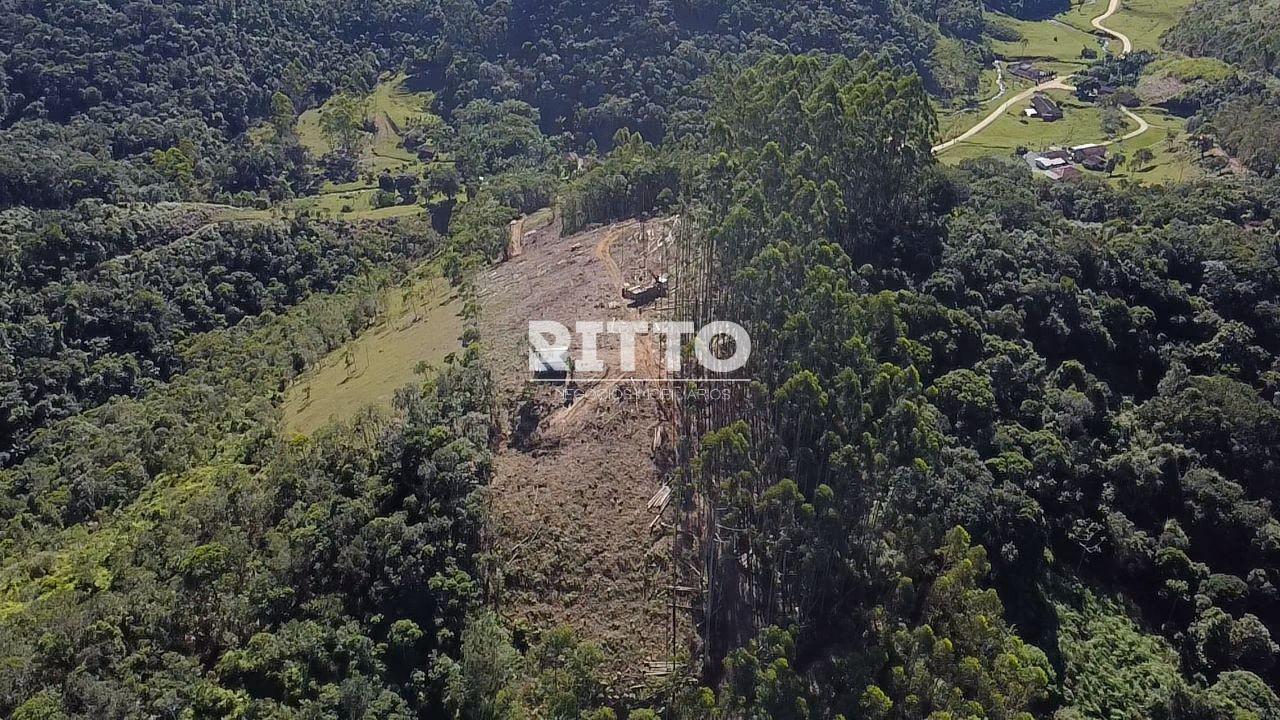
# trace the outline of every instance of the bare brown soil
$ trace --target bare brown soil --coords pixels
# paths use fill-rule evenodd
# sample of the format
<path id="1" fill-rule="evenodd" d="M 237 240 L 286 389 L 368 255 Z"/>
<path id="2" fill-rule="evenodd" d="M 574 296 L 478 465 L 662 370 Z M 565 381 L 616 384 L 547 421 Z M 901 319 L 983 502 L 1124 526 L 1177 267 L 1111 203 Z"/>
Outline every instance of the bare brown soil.
<path id="1" fill-rule="evenodd" d="M 1138 95 L 1145 104 L 1156 105 L 1168 101 L 1186 90 L 1187 84 L 1173 76 L 1165 75 L 1157 77 L 1146 76 L 1140 79 L 1136 89 Z"/>
<path id="2" fill-rule="evenodd" d="M 507 435 L 497 453 L 491 492 L 489 543 L 497 604 L 506 617 L 537 632 L 566 624 L 604 649 L 615 690 L 640 690 L 655 665 L 671 660 L 671 529 L 648 504 L 663 486 L 666 451 L 658 439 L 667 404 L 657 394 L 660 385 L 638 381 L 661 373 L 657 345 L 649 336 L 637 339 L 637 370 L 623 371 L 616 336 L 600 335 L 600 355 L 606 370 L 577 377 L 566 386 L 530 382 L 527 357 L 528 320 L 557 320 L 572 328 L 575 322 L 658 318 L 661 308 L 633 309 L 620 299 L 622 284 L 662 270 L 655 249 L 663 224 L 626 222 L 562 238 L 558 221 L 522 234 L 519 252 L 481 277 L 478 290 L 484 311 L 481 330 L 498 389 Z"/>

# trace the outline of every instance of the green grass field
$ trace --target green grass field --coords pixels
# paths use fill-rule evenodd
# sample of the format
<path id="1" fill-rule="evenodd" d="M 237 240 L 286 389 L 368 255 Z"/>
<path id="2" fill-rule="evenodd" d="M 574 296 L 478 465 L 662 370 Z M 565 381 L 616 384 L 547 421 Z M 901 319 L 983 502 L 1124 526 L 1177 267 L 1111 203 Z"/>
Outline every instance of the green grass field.
<path id="1" fill-rule="evenodd" d="M 977 90 L 971 94 L 948 98 L 942 98 L 930 95 L 930 100 L 940 120 L 944 115 L 951 115 L 966 112 L 966 106 L 972 103 L 978 103 L 979 107 L 986 106 L 990 98 L 997 94 L 999 90 L 997 79 L 997 74 L 994 68 L 988 66 L 979 73 Z"/>
<path id="2" fill-rule="evenodd" d="M 985 100 L 975 107 L 935 107 L 939 128 L 938 139 L 943 140 L 957 136 L 985 117 L 995 108 L 1012 96 L 1032 86 L 1030 81 L 1005 73 L 1006 94 L 994 97 L 999 90 L 996 71 L 992 69 L 983 71 L 979 96 Z"/>
<path id="3" fill-rule="evenodd" d="M 1024 104 L 1012 109 L 980 134 L 966 142 L 955 146 L 939 156 L 942 162 L 954 164 L 968 158 L 992 156 L 1009 156 L 1020 146 L 1036 152 L 1052 146 L 1068 147 L 1080 144 L 1105 141 L 1101 128 L 1101 109 L 1079 102 L 1069 92 L 1055 91 L 1050 93 L 1064 109 L 1064 120 L 1052 123 L 1021 117 Z M 1145 134 L 1113 145 L 1111 152 L 1131 157 L 1141 148 L 1148 148 L 1156 157 L 1142 168 L 1132 170 L 1125 164 L 1117 167 L 1110 179 L 1114 181 L 1127 180 L 1149 184 L 1167 183 L 1193 179 L 1200 174 L 1186 148 L 1185 120 L 1153 107 L 1135 110 L 1152 126 Z M 1123 133 L 1137 129 L 1136 124 L 1126 118 Z"/>
<path id="4" fill-rule="evenodd" d="M 420 170 L 422 164 L 416 155 L 403 147 L 400 131 L 416 119 L 429 117 L 432 94 L 428 92 L 415 92 L 407 89 L 405 75 L 395 75 L 381 82 L 368 97 L 368 118 L 377 131 L 365 134 L 363 165 L 365 170 L 379 173 L 383 170 L 401 171 Z M 327 154 L 331 148 L 321 128 L 320 118 L 324 110 L 323 106 L 304 112 L 298 119 L 295 130 L 302 145 L 317 157 Z M 325 189 L 358 189 L 349 185 L 331 186 Z"/>
<path id="5" fill-rule="evenodd" d="M 1078 0 L 1072 0 L 1071 9 L 1058 15 L 1054 19 L 1062 23 L 1069 25 L 1086 33 L 1093 33 L 1095 29 L 1091 23 L 1091 19 L 1104 13 L 1108 6 L 1107 0 L 1086 0 L 1082 2 Z"/>
<path id="6" fill-rule="evenodd" d="M 415 119 L 430 113 L 435 94 L 427 91 L 415 91 L 409 88 L 406 75 L 401 74 L 392 77 L 377 86 L 371 96 L 372 111 L 384 113 L 399 129 L 403 129 Z"/>
<path id="7" fill-rule="evenodd" d="M 985 101 L 997 94 L 999 90 L 998 81 L 998 75 L 995 69 L 991 67 L 986 67 L 979 75 L 979 79 L 978 90 L 975 96 L 981 101 Z"/>
<path id="8" fill-rule="evenodd" d="M 1194 179 L 1202 173 L 1195 165 L 1186 145 L 1187 135 L 1185 128 L 1185 120 L 1155 108 L 1143 108 L 1135 111 L 1151 124 L 1151 129 L 1136 138 L 1118 143 L 1112 148 L 1112 152 L 1119 152 L 1130 158 L 1141 148 L 1148 148 L 1155 154 L 1155 160 L 1134 172 L 1126 166 L 1118 167 L 1115 173 L 1115 179 L 1125 179 L 1150 184 L 1169 183 Z"/>
<path id="9" fill-rule="evenodd" d="M 294 131 L 303 147 L 307 149 L 314 157 L 320 157 L 329 152 L 331 148 L 321 129 L 320 118 L 324 106 L 313 108 L 302 113 L 298 118 L 295 124 Z"/>
<path id="10" fill-rule="evenodd" d="M 1126 35 L 1133 43 L 1135 52 L 1143 50 L 1157 52 L 1161 49 L 1160 40 L 1162 35 L 1176 24 L 1186 9 L 1195 0 L 1124 0 L 1120 10 L 1103 24 Z M 1086 32 L 1093 32 L 1091 20 L 1105 12 L 1108 4 L 1105 0 L 1089 0 L 1082 3 L 1074 2 L 1071 9 L 1057 16 L 1056 20 Z"/>
<path id="11" fill-rule="evenodd" d="M 1193 0 L 1124 0 L 1121 10 L 1104 23 L 1109 27 L 1128 36 L 1132 41 L 1135 51 L 1145 50 L 1155 52 L 1161 49 L 1160 40 L 1164 33 L 1174 26 Z"/>
<path id="12" fill-rule="evenodd" d="M 339 184 L 325 182 L 319 195 L 294 200 L 293 207 L 302 210 L 308 210 L 346 219 L 381 219 L 423 213 L 425 208 L 417 204 L 377 208 L 373 204 L 374 192 L 377 188 L 376 178 L 385 171 L 421 175 L 426 166 L 417 155 L 403 147 L 402 131 L 414 122 L 429 121 L 434 117 L 430 110 L 433 99 L 433 93 L 409 89 L 406 75 L 398 74 L 384 79 L 367 98 L 368 120 L 376 130 L 366 134 L 361 157 L 361 174 L 355 181 Z M 319 125 L 324 106 L 303 112 L 294 127 L 300 141 L 314 156 L 319 157 L 330 151 L 330 146 Z"/>
<path id="13" fill-rule="evenodd" d="M 1168 76 L 1184 82 L 1193 82 L 1198 80 L 1219 81 L 1233 77 L 1237 72 L 1232 66 L 1216 58 L 1204 57 L 1194 58 L 1168 53 L 1145 68 L 1144 75 L 1159 77 Z"/>
<path id="14" fill-rule="evenodd" d="M 937 116 L 939 128 L 937 139 L 941 141 L 955 137 L 974 125 L 989 113 L 992 109 L 989 105 L 975 110 L 948 111 L 939 111 Z M 996 102 L 1003 102 L 1003 97 L 1002 99 Z"/>
<path id="15" fill-rule="evenodd" d="M 1010 59 L 1034 58 L 1046 60 L 1045 68 L 1059 72 L 1070 72 L 1085 66 L 1089 61 L 1081 58 L 1081 52 L 1086 48 L 1100 49 L 1098 38 L 1076 27 L 1045 21 L 1025 21 L 992 12 L 995 22 L 1016 32 L 1022 39 L 1011 41 L 992 41 L 992 49 L 999 56 Z"/>
<path id="16" fill-rule="evenodd" d="M 407 161 L 417 159 L 400 145 L 398 133 L 415 119 L 428 117 L 434 96 L 431 92 L 409 90 L 407 77 L 401 74 L 382 79 L 366 99 L 369 116 L 378 132 L 366 133 L 367 147 L 372 151 L 389 152 Z M 320 126 L 320 115 L 324 113 L 325 105 L 301 113 L 294 130 L 303 146 L 317 156 L 323 155 L 331 149 Z M 390 128 L 384 121 L 390 119 Z"/>
<path id="17" fill-rule="evenodd" d="M 955 146 L 939 156 L 943 162 L 956 163 L 966 158 L 1010 155 L 1020 146 L 1034 151 L 1056 146 L 1069 146 L 1106 140 L 1101 130 L 1101 110 L 1095 106 L 1080 103 L 1069 91 L 1052 91 L 1048 93 L 1064 110 L 1064 119 L 1049 124 L 1039 119 L 1023 117 L 1023 111 L 1030 103 L 1017 104 L 977 136 Z M 1124 133 L 1137 128 L 1126 119 Z"/>
<path id="18" fill-rule="evenodd" d="M 327 191 L 321 194 L 297 199 L 292 203 L 295 209 L 313 211 L 326 216 L 343 219 L 375 220 L 421 214 L 427 210 L 424 206 L 416 203 L 378 208 L 373 205 L 375 188 L 357 188 L 352 189 Z"/>
<path id="19" fill-rule="evenodd" d="M 419 363 L 440 364 L 449 353 L 459 350 L 462 331 L 461 304 L 446 281 L 440 278 L 433 267 L 425 265 L 409 283 L 388 290 L 383 299 L 384 309 L 376 325 L 328 355 L 289 388 L 283 408 L 285 426 L 291 433 L 310 434 L 332 419 L 346 419 L 370 404 L 389 408 L 395 390 L 413 381 Z"/>

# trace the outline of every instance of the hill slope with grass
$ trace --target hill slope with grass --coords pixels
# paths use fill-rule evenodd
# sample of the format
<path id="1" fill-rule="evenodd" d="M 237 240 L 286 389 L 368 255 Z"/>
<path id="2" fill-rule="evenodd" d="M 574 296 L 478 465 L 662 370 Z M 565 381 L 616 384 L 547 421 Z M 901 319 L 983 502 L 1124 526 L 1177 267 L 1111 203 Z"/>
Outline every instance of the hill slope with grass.
<path id="1" fill-rule="evenodd" d="M 0 717 L 24 720 L 203 718 L 738 720 L 1133 718 L 1236 720 L 1280 718 L 1280 252 L 1280 200 L 1266 34 L 1244 26 L 1271 6 L 1167 3 L 968 0 L 617 3 L 448 0 L 42 3 L 20 0 L 1 7 L 0 54 Z M 1032 170 L 1033 153 L 1087 142 L 1106 146 L 1105 162 L 1076 178 Z M 555 319 L 574 329 L 564 369 L 529 367 L 530 321 Z M 752 350 L 735 373 L 715 373 L 705 355 L 748 354 L 740 336 L 692 337 L 711 320 L 739 324 Z M 1065 114 L 1054 123 L 1028 117 L 1024 59 Z M 1221 8 L 1199 49 L 1178 44 Z M 1133 39 L 1133 53 L 1100 36 L 1099 24 Z"/>

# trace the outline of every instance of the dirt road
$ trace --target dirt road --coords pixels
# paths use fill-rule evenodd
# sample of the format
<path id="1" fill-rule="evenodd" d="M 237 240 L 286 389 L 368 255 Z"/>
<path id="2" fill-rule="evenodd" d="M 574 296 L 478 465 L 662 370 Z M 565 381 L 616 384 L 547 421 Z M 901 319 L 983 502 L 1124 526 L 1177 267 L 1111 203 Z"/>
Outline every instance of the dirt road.
<path id="1" fill-rule="evenodd" d="M 631 223 L 616 226 L 606 231 L 594 249 L 594 255 L 600 261 L 614 286 L 620 291 L 624 284 L 624 280 L 620 269 L 613 257 L 611 251 L 612 246 L 622 233 L 635 229 Z"/>
<path id="2" fill-rule="evenodd" d="M 1116 38 L 1121 41 L 1123 50 L 1122 54 L 1126 55 L 1132 52 L 1133 48 L 1133 44 L 1129 37 L 1121 33 L 1106 27 L 1103 23 L 1121 9 L 1122 4 L 1122 0 L 1110 0 L 1109 6 L 1107 11 L 1091 20 L 1091 24 L 1096 28 Z"/>
<path id="3" fill-rule="evenodd" d="M 1026 100 L 1036 93 L 1051 89 L 1074 90 L 1074 86 L 1065 83 L 1069 76 L 1061 75 L 1051 80 L 1017 94 L 1008 100 L 960 136 L 936 145 L 932 149 L 933 154 L 939 154 L 973 137 L 989 126 L 1016 104 Z M 1103 22 L 1119 11 L 1122 5 L 1122 0 L 1110 0 L 1108 10 L 1090 21 L 1094 27 L 1121 40 L 1124 55 L 1132 52 L 1132 42 L 1127 36 L 1104 26 Z M 1102 144 L 1109 145 L 1136 137 L 1148 131 L 1151 127 L 1145 120 L 1126 108 L 1121 108 L 1122 112 L 1139 125 L 1138 129 L 1119 138 Z"/>
<path id="4" fill-rule="evenodd" d="M 1004 75 L 1004 67 L 1000 60 L 995 60 L 993 65 L 997 72 L 997 76 L 998 92 L 993 96 L 984 101 L 983 104 L 991 102 L 1003 96 L 1008 90 Z"/>
<path id="5" fill-rule="evenodd" d="M 1056 77 L 1046 82 L 1024 91 L 1010 98 L 967 131 L 955 138 L 934 146 L 931 151 L 935 154 L 939 154 L 962 142 L 966 141 L 984 130 L 1015 105 L 1028 99 L 1036 93 L 1054 89 L 1073 91 L 1075 86 L 1066 84 L 1067 75 Z"/>
<path id="6" fill-rule="evenodd" d="M 1116 139 L 1101 143 L 1103 146 L 1108 146 L 1134 138 L 1139 136 L 1150 130 L 1151 126 L 1147 121 L 1140 116 L 1121 105 L 1120 111 L 1138 124 L 1138 128 Z"/>

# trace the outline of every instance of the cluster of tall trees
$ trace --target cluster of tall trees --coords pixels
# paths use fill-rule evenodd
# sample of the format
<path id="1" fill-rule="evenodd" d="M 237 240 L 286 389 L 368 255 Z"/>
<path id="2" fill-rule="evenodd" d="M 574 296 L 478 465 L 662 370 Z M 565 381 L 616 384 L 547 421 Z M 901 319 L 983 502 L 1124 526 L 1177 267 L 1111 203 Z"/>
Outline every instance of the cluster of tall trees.
<path id="1" fill-rule="evenodd" d="M 398 392 L 389 412 L 371 409 L 305 437 L 287 435 L 279 422 L 283 391 L 295 376 L 376 321 L 388 295 L 424 253 L 439 246 L 413 222 L 384 228 L 374 240 L 375 228 L 343 228 L 349 243 L 372 251 L 327 293 L 317 286 L 291 306 L 273 305 L 228 326 L 188 335 L 176 348 L 175 374 L 51 424 L 32 438 L 25 458 L 0 472 L 0 716 L 24 720 L 153 716 L 406 718 L 437 717 L 613 717 L 599 649 L 565 629 L 517 639 L 484 605 L 480 537 L 495 429 L 490 381 L 476 348 L 474 288 L 467 272 L 457 277 L 466 315 L 465 349 L 441 371 L 430 371 Z M 101 269 L 96 256 L 133 247 L 136 261 L 152 242 L 133 233 L 144 227 L 185 240 L 187 228 L 169 229 L 160 210 L 103 211 L 61 242 L 76 250 L 33 270 L 77 278 L 77 269 Z M 482 263 L 514 212 L 486 190 L 476 195 L 452 221 L 446 254 L 466 263 Z M 340 267 L 344 254 L 320 243 L 330 226 L 304 226 L 298 241 L 333 253 Z M 11 284 L 20 288 L 27 281 L 12 267 Z"/>
<path id="2" fill-rule="evenodd" d="M 490 433 L 487 373 L 466 361 L 400 393 L 391 417 L 372 412 L 304 441 L 284 442 L 270 398 L 280 380 L 293 374 L 293 353 L 322 351 L 350 336 L 349 321 L 378 287 L 354 285 L 338 295 L 318 297 L 290 313 L 254 327 L 214 333 L 206 342 L 218 367 L 194 370 L 139 402 L 121 400 L 57 431 L 100 446 L 45 451 L 5 477 L 7 539 L 0 585 L 6 611 L 0 622 L 0 714 L 16 718 L 178 716 L 228 717 L 305 715 L 402 718 L 439 716 L 451 667 L 446 658 L 459 655 L 465 615 L 479 596 L 474 556 L 481 518 L 476 497 L 488 474 Z M 83 502 L 82 478 L 100 481 L 127 473 L 149 474 L 149 482 L 120 488 L 115 510 L 89 525 L 66 525 L 45 513 L 62 498 Z M 44 483 L 22 506 L 12 500 L 34 476 Z M 77 462 L 77 475 L 56 475 L 59 464 Z M 87 428 L 115 434 L 109 449 Z"/>
<path id="3" fill-rule="evenodd" d="M 1278 609 L 1272 452 L 1277 436 L 1277 227 L 1280 185 L 1257 181 L 1146 189 L 1030 182 L 1024 168 L 992 160 L 944 172 L 927 155 L 933 120 L 918 83 L 872 62 L 770 59 L 719 90 L 694 217 L 706 252 L 713 254 L 712 313 L 747 325 L 753 341 L 752 392 L 732 410 L 714 409 L 689 488 L 706 509 L 707 592 L 702 627 L 711 678 L 725 672 L 721 700 L 771 716 L 812 717 L 1023 717 L 1047 715 L 1104 661 L 1055 632 L 1074 601 L 1061 592 L 1062 582 L 1096 584 L 1120 592 L 1138 626 L 1172 651 L 1130 658 L 1167 667 L 1174 679 L 1161 693 L 1123 695 L 1116 707 L 1139 716 L 1231 718 L 1241 711 L 1276 712 Z M 981 589 L 987 567 L 998 596 Z M 986 552 L 969 556 L 969 538 Z M 1085 712 L 1066 702 L 1060 712 Z"/>
<path id="4" fill-rule="evenodd" d="M 1233 82 L 1198 88 L 1189 95 L 1196 100 L 1203 100 L 1194 119 L 1196 129 L 1211 136 L 1236 160 L 1249 170 L 1267 176 L 1273 176 L 1280 172 L 1280 122 L 1276 119 L 1280 111 L 1280 94 L 1265 84 L 1234 79 Z"/>
<path id="5" fill-rule="evenodd" d="M 1197 0 L 1188 7 L 1186 12 L 1165 39 L 1170 46 L 1189 55 L 1217 57 L 1249 70 L 1280 74 L 1280 35 L 1273 23 L 1265 22 L 1266 14 L 1275 8 L 1265 0 L 1244 0 L 1237 2 L 1222 0 Z"/>
<path id="6" fill-rule="evenodd" d="M 1136 107 L 1139 102 L 1134 91 L 1144 70 L 1156 58 L 1152 53 L 1145 51 L 1138 51 L 1122 56 L 1108 55 L 1075 75 L 1073 79 L 1077 96 L 1086 100 L 1099 99 L 1105 104 L 1117 103 Z M 1099 96 L 1099 90 L 1104 86 L 1109 86 L 1112 90 L 1111 94 Z"/>
<path id="7" fill-rule="evenodd" d="M 620 130 L 614 139 L 614 149 L 598 164 L 575 176 L 561 191 L 559 201 L 564 233 L 574 233 L 591 224 L 633 217 L 646 213 L 671 209 L 681 196 L 686 166 L 678 149 L 657 147 L 647 142 L 637 133 Z"/>
<path id="8" fill-rule="evenodd" d="M 640 133 L 649 140 L 700 132 L 706 94 L 697 90 L 706 74 L 725 58 L 750 60 L 765 52 L 884 53 L 897 64 L 913 68 L 933 79 L 933 51 L 940 32 L 977 41 L 982 31 L 982 5 L 962 0 L 915 2 L 902 5 L 877 0 L 783 4 L 753 0 L 731 4 L 685 0 L 635 5 L 592 1 L 516 2 L 457 0 L 443 16 L 442 41 L 422 57 L 416 68 L 443 87 L 441 98 L 447 107 L 461 107 L 476 99 L 522 100 L 540 109 L 542 128 L 550 134 L 569 131 L 580 141 L 607 148 L 620 128 Z"/>
<path id="9" fill-rule="evenodd" d="M 297 162 L 290 149 L 248 142 L 243 131 L 273 113 L 273 99 L 282 94 L 299 111 L 343 88 L 369 88 L 380 70 L 396 66 L 421 35 L 433 35 L 437 27 L 435 7 L 401 0 L 332 3 L 313 0 L 185 3 L 136 1 L 107 4 L 81 0 L 53 3 L 24 0 L 6 7 L 0 46 L 0 203 L 50 207 L 89 197 L 181 198 L 192 192 L 182 184 L 188 172 L 207 180 L 212 191 L 261 190 L 261 178 Z M 153 162 L 154 154 L 181 150 L 179 164 Z"/>
<path id="10" fill-rule="evenodd" d="M 754 58 L 765 52 L 883 53 L 897 64 L 918 70 L 937 89 L 973 84 L 981 58 L 984 7 L 975 0 L 920 0 L 904 5 L 871 0 L 857 3 L 815 2 L 783 7 L 770 3 L 661 2 L 635 6 L 593 2 L 525 3 L 466 0 L 343 2 L 124 2 L 108 6 L 77 0 L 62 3 L 20 2 L 6 11 L 0 59 L 0 205 L 63 207 L 85 197 L 119 200 L 212 199 L 245 203 L 257 198 L 274 201 L 313 190 L 316 162 L 287 130 L 293 116 L 335 94 L 368 92 L 380 73 L 407 67 L 439 93 L 441 111 L 461 128 L 474 123 L 533 121 L 549 136 L 568 131 L 581 144 L 608 147 L 618 129 L 639 132 L 649 140 L 701 132 L 706 103 L 699 84 L 724 58 Z M 279 128 L 268 143 L 246 133 L 262 123 Z M 479 175 L 496 171 L 478 166 L 468 170 Z"/>
<path id="11" fill-rule="evenodd" d="M 1022 18 L 1037 19 L 1048 18 L 1067 10 L 1071 3 L 1067 0 L 987 0 L 987 3 L 992 9 Z"/>
<path id="12" fill-rule="evenodd" d="M 120 395 L 135 395 L 158 381 L 163 382 L 182 368 L 180 346 L 192 335 L 236 324 L 245 318 L 289 308 L 310 293 L 331 291 L 344 279 L 391 258 L 410 261 L 440 248 L 434 231 L 388 232 L 373 228 L 355 231 L 312 221 L 216 222 L 205 213 L 194 220 L 166 220 L 155 210 L 123 211 L 86 203 L 74 210 L 37 212 L 14 218 L 0 301 L 0 357 L 6 372 L 0 382 L 0 457 L 5 465 L 23 457 L 31 432 Z"/>

